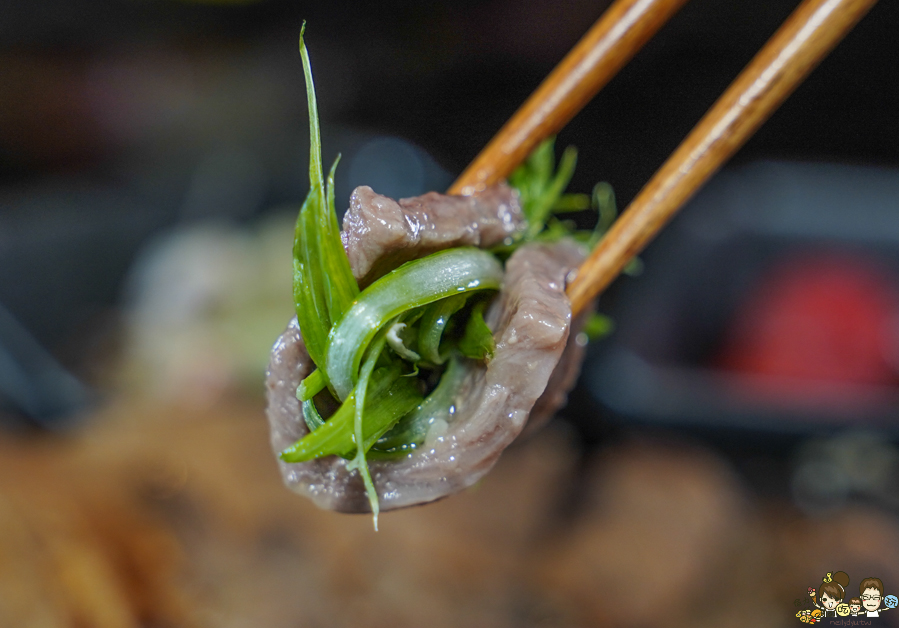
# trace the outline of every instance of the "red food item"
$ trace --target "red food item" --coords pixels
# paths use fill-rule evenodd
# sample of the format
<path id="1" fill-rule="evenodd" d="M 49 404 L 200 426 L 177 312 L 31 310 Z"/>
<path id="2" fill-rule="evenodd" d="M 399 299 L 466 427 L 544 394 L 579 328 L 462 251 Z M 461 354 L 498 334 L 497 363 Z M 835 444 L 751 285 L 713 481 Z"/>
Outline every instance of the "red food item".
<path id="1" fill-rule="evenodd" d="M 897 382 L 896 362 L 899 355 L 899 294 L 893 277 L 876 265 L 864 259 L 842 255 L 821 255 L 788 259 L 772 268 L 753 289 L 736 315 L 716 364 L 722 368 L 765 377 L 765 387 L 780 392 L 819 389 L 822 382 L 892 385 Z M 803 388 L 801 380 L 814 381 L 818 386 Z"/>

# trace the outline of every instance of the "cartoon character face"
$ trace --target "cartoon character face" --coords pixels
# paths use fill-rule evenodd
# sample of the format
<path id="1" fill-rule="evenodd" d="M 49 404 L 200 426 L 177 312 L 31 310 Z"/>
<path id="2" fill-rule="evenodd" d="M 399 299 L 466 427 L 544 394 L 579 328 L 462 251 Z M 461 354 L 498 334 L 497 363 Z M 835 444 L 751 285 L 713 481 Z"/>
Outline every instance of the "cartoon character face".
<path id="1" fill-rule="evenodd" d="M 853 604 L 849 606 L 851 613 L 858 613 L 860 610 L 861 606 L 857 604 Z"/>
<path id="2" fill-rule="evenodd" d="M 835 608 L 839 601 L 839 600 L 829 596 L 825 591 L 820 597 L 821 605 L 825 607 L 826 609 L 831 610 Z"/>
<path id="3" fill-rule="evenodd" d="M 862 606 L 868 611 L 875 611 L 880 607 L 881 597 L 879 590 L 875 588 L 866 588 L 861 596 Z"/>

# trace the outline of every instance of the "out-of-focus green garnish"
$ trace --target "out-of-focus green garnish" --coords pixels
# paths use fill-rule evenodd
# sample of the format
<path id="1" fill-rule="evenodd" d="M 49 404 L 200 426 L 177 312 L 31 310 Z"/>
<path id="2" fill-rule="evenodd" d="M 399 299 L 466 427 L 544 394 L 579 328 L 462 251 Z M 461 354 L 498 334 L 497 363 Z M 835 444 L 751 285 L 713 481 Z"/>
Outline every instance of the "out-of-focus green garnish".
<path id="1" fill-rule="evenodd" d="M 584 324 L 583 331 L 587 336 L 589 340 L 596 340 L 608 335 L 615 329 L 614 321 L 609 317 L 605 315 L 597 313 L 592 313 Z"/>

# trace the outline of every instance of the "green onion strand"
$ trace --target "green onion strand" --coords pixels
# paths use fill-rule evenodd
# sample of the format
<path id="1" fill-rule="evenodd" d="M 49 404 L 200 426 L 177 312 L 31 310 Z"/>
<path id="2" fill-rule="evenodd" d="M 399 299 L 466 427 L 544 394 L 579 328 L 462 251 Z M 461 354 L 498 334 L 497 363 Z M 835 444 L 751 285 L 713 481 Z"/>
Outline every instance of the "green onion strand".
<path id="1" fill-rule="evenodd" d="M 451 423 L 455 409 L 455 398 L 459 388 L 468 371 L 463 365 L 463 360 L 454 358 L 449 360 L 447 366 L 436 388 L 411 412 L 405 416 L 390 430 L 377 441 L 369 452 L 370 457 L 390 458 L 409 453 L 424 441 L 428 430 L 435 421 L 442 420 Z"/>
<path id="2" fill-rule="evenodd" d="M 364 409 L 363 436 L 364 447 L 369 447 L 375 442 L 402 417 L 416 407 L 423 400 L 416 381 L 409 378 L 400 377 L 399 367 L 383 367 L 375 370 L 371 379 Z M 280 457 L 285 463 L 303 462 L 330 455 L 337 455 L 347 457 L 354 455 L 356 450 L 355 425 L 355 397 L 352 393 L 337 411 L 325 421 L 323 425 L 281 452 Z"/>
<path id="3" fill-rule="evenodd" d="M 441 365 L 447 357 L 439 352 L 441 340 L 452 316 L 466 305 L 470 292 L 451 296 L 445 299 L 435 302 L 427 307 L 422 317 L 419 330 L 419 348 L 422 358 L 433 365 Z"/>
<path id="4" fill-rule="evenodd" d="M 310 62 L 301 31 L 300 50 L 305 77 L 310 129 L 309 192 L 300 210 L 296 225 L 294 247 L 294 297 L 300 330 L 311 358 L 318 367 L 323 366 L 327 337 L 330 329 L 343 315 L 359 292 L 340 238 L 334 206 L 334 174 L 339 158 L 334 163 L 329 173 L 326 188 L 323 173 L 321 153 L 320 126 Z"/>
<path id="5" fill-rule="evenodd" d="M 311 433 L 323 426 L 325 422 L 320 415 L 315 405 L 314 401 L 310 398 L 302 402 L 302 410 L 304 420 Z"/>
<path id="6" fill-rule="evenodd" d="M 327 383 L 324 373 L 321 369 L 316 369 L 298 385 L 296 396 L 299 401 L 304 402 L 310 399 L 315 395 L 322 391 L 326 387 Z"/>
<path id="7" fill-rule="evenodd" d="M 476 290 L 499 289 L 503 273 L 501 265 L 490 253 L 477 249 L 465 247 L 445 250 L 406 263 L 382 277 L 362 292 L 342 319 L 330 331 L 326 353 L 326 372 L 339 399 L 345 400 L 356 384 L 362 356 L 378 330 L 389 321 L 406 310 L 424 305 L 452 295 Z"/>
<path id="8" fill-rule="evenodd" d="M 492 332 L 486 324 L 483 317 L 483 312 L 488 302 L 481 300 L 473 308 L 463 336 L 458 345 L 459 351 L 467 357 L 477 360 L 483 360 L 494 357 L 495 343 Z"/>

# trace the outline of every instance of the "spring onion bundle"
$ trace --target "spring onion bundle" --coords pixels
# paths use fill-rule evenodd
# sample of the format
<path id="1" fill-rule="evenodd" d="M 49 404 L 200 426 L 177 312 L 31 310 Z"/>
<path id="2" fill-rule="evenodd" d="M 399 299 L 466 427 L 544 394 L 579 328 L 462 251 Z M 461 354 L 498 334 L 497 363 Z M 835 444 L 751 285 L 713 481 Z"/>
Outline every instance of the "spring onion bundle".
<path id="1" fill-rule="evenodd" d="M 301 34 L 300 49 L 307 89 L 310 130 L 310 190 L 297 218 L 294 251 L 294 291 L 297 319 L 305 348 L 316 368 L 301 381 L 295 391 L 309 433 L 279 452 L 284 463 L 303 463 L 335 455 L 347 459 L 346 468 L 361 475 L 376 528 L 380 502 L 369 468 L 369 460 L 388 460 L 409 455 L 423 444 L 435 422 L 450 420 L 455 409 L 454 398 L 469 363 L 490 364 L 497 344 L 484 312 L 504 282 L 504 261 L 528 241 L 552 241 L 568 235 L 590 244 L 600 233 L 575 233 L 572 226 L 554 217 L 556 212 L 598 208 L 600 212 L 599 230 L 606 228 L 613 201 L 607 186 L 597 186 L 593 196 L 563 194 L 575 167 L 576 151 L 568 148 L 556 169 L 552 141 L 544 142 L 509 179 L 517 192 L 526 226 L 489 250 L 468 246 L 440 250 L 397 266 L 360 291 L 338 227 L 334 203 L 335 160 L 325 180 L 321 156 L 319 120 L 309 58 Z"/>

